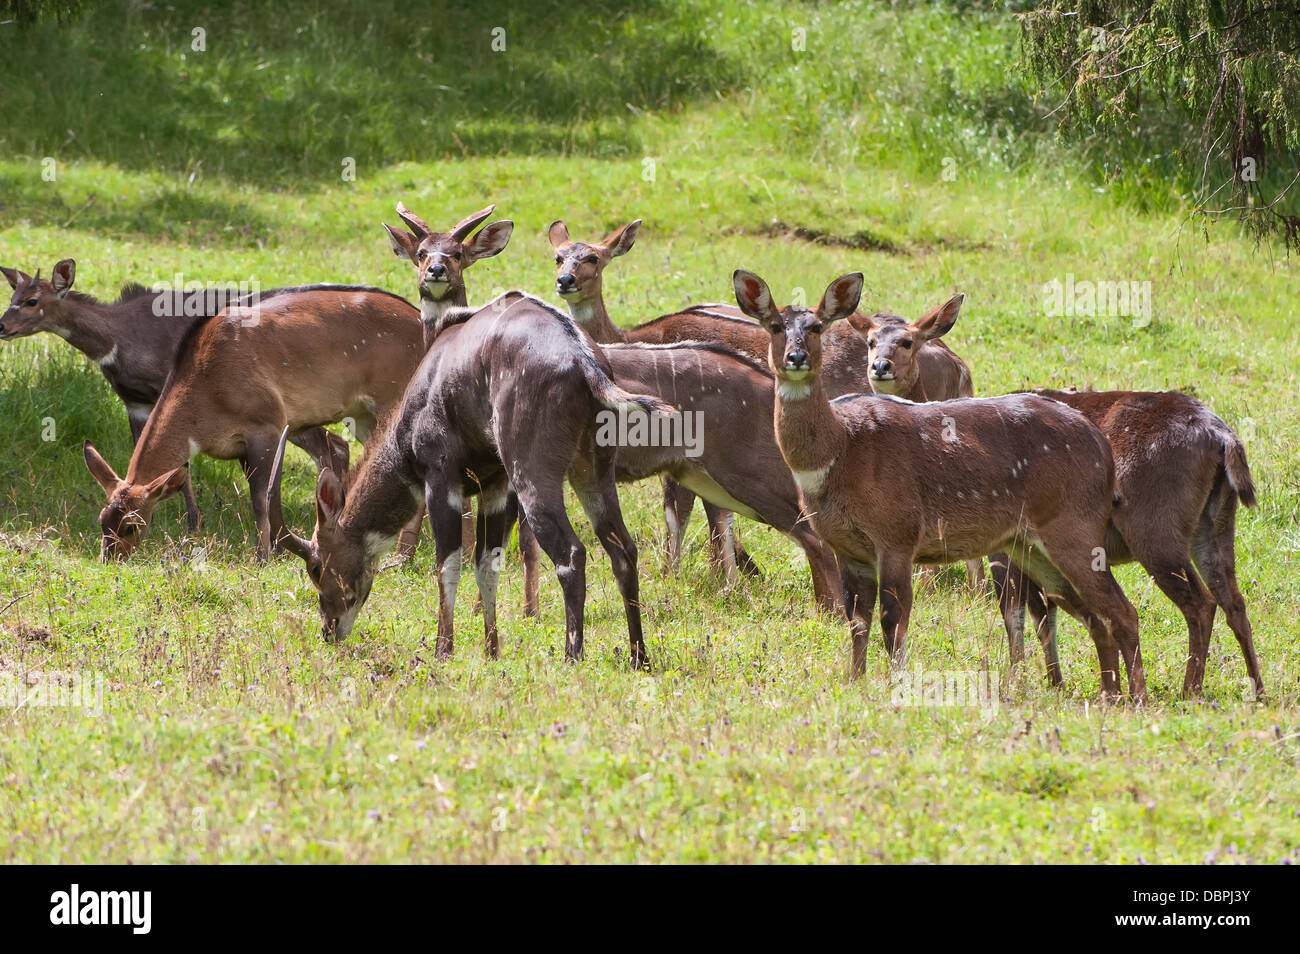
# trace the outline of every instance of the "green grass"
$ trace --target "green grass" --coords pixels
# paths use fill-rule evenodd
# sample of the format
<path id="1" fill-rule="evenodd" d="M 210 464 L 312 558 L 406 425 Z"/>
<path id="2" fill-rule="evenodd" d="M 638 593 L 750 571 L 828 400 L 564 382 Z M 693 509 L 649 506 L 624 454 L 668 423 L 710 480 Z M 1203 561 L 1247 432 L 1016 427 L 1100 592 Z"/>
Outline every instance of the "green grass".
<path id="1" fill-rule="evenodd" d="M 1040 653 L 1013 675 L 995 608 L 964 596 L 955 569 L 918 595 L 910 636 L 912 660 L 927 670 L 997 671 L 1006 699 L 996 711 L 892 706 L 890 676 L 877 639 L 865 679 L 848 681 L 846 627 L 814 614 L 806 564 L 792 543 L 751 522 L 741 532 L 767 576 L 725 591 L 710 574 L 698 515 L 680 575 L 664 575 L 657 483 L 624 487 L 623 509 L 640 544 L 645 622 L 656 675 L 626 671 L 626 629 L 608 565 L 575 506 L 575 525 L 590 546 L 587 657 L 577 668 L 561 663 L 563 611 L 554 578 L 543 576 L 541 621 L 524 621 L 517 560 L 502 579 L 503 660 L 485 662 L 470 581 L 462 588 L 455 659 L 434 661 L 430 553 L 381 574 L 352 639 L 333 648 L 319 641 L 314 595 L 296 560 L 256 565 L 247 490 L 236 464 L 198 460 L 194 476 L 206 530 L 185 540 L 179 500 L 163 505 L 146 548 L 124 567 L 97 564 L 99 490 L 81 464 L 80 441 L 90 437 L 120 471 L 131 454 L 125 416 L 97 370 L 52 336 L 0 344 L 0 607 L 0 676 L 13 680 L 66 669 L 103 674 L 103 714 L 9 705 L 0 714 L 0 857 L 15 861 L 788 860 L 1274 862 L 1300 851 L 1298 756 L 1300 434 L 1292 261 L 1221 226 L 1205 237 L 1188 229 L 1179 187 L 1156 159 L 1115 180 L 1099 175 L 1098 152 L 1059 145 L 1015 72 L 1015 27 L 1000 10 L 664 0 L 656 5 L 434 6 L 415 24 L 408 6 L 207 10 L 198 4 L 105 6 L 66 31 L 0 32 L 10 82 L 0 92 L 0 263 L 30 270 L 76 256 L 79 288 L 107 298 L 124 280 L 256 278 L 262 285 L 358 280 L 410 294 L 410 268 L 392 257 L 380 226 L 398 199 L 443 227 L 491 201 L 518 226 L 508 250 L 469 271 L 471 301 L 514 286 L 548 294 L 554 276 L 544 227 L 561 216 L 579 238 L 644 218 L 639 244 L 606 272 L 606 290 L 615 319 L 629 325 L 689 301 L 726 299 L 734 267 L 757 269 L 782 299 L 856 268 L 867 273 L 866 305 L 914 315 L 961 289 L 968 304 L 951 338 L 985 395 L 1031 384 L 1191 390 L 1245 436 L 1262 506 L 1240 516 L 1237 558 L 1271 697 L 1262 706 L 1245 701 L 1236 642 L 1219 618 L 1202 701 L 1178 700 L 1187 641 L 1183 618 L 1136 566 L 1117 573 L 1139 612 L 1152 704 L 1144 710 L 1099 708 L 1095 653 L 1079 625 L 1062 622 L 1063 694 L 1042 687 Z M 1153 321 L 1044 317 L 1041 283 L 1065 277 L 1152 282 Z M 308 461 L 290 452 L 286 512 L 300 528 L 312 520 Z M 191 27 L 207 27 L 209 52 L 187 52 Z M 507 52 L 489 51 L 494 25 L 507 27 Z M 808 27 L 807 53 L 790 49 L 793 27 Z M 345 156 L 358 160 L 355 183 L 338 176 Z M 42 157 L 58 158 L 57 179 L 41 179 Z M 60 53 L 85 66 L 56 69 Z"/>

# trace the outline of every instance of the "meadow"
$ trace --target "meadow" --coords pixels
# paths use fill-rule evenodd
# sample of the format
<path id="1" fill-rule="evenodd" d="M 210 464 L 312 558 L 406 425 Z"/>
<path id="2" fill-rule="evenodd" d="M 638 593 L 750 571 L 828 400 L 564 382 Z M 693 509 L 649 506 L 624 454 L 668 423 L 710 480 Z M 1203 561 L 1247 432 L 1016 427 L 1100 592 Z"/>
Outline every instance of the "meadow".
<path id="1" fill-rule="evenodd" d="M 917 590 L 908 666 L 998 674 L 999 702 L 991 707 L 897 706 L 877 628 L 865 678 L 849 680 L 847 625 L 815 612 L 803 554 L 774 530 L 737 521 L 765 576 L 727 587 L 712 573 L 698 508 L 679 573 L 664 572 L 659 482 L 622 486 L 623 511 L 640 546 L 641 596 L 653 674 L 629 671 L 622 609 L 607 562 L 576 505 L 570 511 L 589 552 L 586 659 L 564 665 L 561 593 L 544 560 L 540 620 L 523 619 L 522 571 L 512 549 L 500 592 L 502 659 L 485 660 L 469 576 L 460 590 L 455 658 L 435 660 L 436 596 L 428 534 L 414 562 L 382 571 L 352 637 L 337 646 L 320 641 L 315 594 L 295 557 L 257 564 L 248 491 L 237 463 L 197 459 L 192 471 L 205 526 L 188 537 L 179 497 L 161 507 L 146 545 L 125 565 L 98 563 L 101 495 L 81 460 L 86 438 L 122 473 L 132 452 L 125 412 L 95 367 L 53 335 L 0 343 L 0 687 L 28 685 L 67 671 L 102 677 L 102 711 L 0 702 L 0 858 L 13 862 L 1162 862 L 1275 863 L 1300 858 L 1300 592 L 1295 569 L 1300 546 L 1300 338 L 1294 333 L 1297 265 L 1281 245 L 1193 215 L 1173 152 L 1184 129 L 1160 113 L 1127 135 L 1064 143 L 1017 68 L 1016 24 L 1005 5 L 701 1 L 433 4 L 415 23 L 404 5 L 203 3 L 103 3 L 64 27 L 0 25 L 0 264 L 32 271 L 75 257 L 78 290 L 111 300 L 126 280 L 256 281 L 263 287 L 326 281 L 371 284 L 415 298 L 411 267 L 393 256 L 382 228 L 399 200 L 441 229 L 490 202 L 516 226 L 508 249 L 466 273 L 471 303 L 519 287 L 555 301 L 547 224 L 562 217 L 575 238 L 598 238 L 635 217 L 644 221 L 636 246 L 605 272 L 605 295 L 615 322 L 629 326 L 693 301 L 729 301 L 733 268 L 761 273 L 783 303 L 851 270 L 866 273 L 865 307 L 915 317 L 961 290 L 967 302 L 948 343 L 968 361 L 980 395 L 1034 386 L 1184 390 L 1205 402 L 1245 439 L 1261 505 L 1239 513 L 1236 556 L 1269 695 L 1252 699 L 1238 648 L 1219 614 L 1202 699 L 1179 698 L 1188 642 L 1184 619 L 1136 564 L 1115 572 L 1139 614 L 1151 704 L 1102 707 L 1092 641 L 1062 613 L 1063 692 L 1045 687 L 1039 650 L 1013 672 L 994 600 L 967 595 L 957 566 Z M 1150 282 L 1150 315 L 1048 315 L 1042 285 L 1066 280 Z M 310 531 L 314 474 L 306 456 L 291 450 L 283 497 L 290 522 Z"/>

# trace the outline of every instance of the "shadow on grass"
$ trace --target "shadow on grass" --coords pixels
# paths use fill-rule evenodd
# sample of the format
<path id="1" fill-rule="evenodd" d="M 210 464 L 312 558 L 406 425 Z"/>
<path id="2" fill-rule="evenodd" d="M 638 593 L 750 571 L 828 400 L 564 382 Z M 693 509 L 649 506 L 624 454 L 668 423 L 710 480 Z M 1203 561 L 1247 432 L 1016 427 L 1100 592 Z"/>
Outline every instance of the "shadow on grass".
<path id="1" fill-rule="evenodd" d="M 181 1 L 174 3 L 110 2 L 88 11 L 70 26 L 0 27 L 0 59 L 9 78 L 0 89 L 0 106 L 6 118 L 0 153 L 94 159 L 133 169 L 218 173 L 264 186 L 339 182 L 349 158 L 359 172 L 402 160 L 520 152 L 619 155 L 642 148 L 624 119 L 635 109 L 669 108 L 742 81 L 741 64 L 724 61 L 707 43 L 693 5 L 662 0 L 646 2 L 437 2 L 418 7 L 390 2 L 359 4 L 347 0 L 269 5 L 247 2 L 220 5 Z"/>

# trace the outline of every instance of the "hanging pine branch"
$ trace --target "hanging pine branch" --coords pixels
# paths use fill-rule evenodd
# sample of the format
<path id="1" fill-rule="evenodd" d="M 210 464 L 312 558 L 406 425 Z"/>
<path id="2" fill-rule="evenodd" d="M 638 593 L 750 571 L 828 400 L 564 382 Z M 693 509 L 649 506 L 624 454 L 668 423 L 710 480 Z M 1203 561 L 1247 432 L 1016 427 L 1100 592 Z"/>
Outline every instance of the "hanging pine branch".
<path id="1" fill-rule="evenodd" d="M 1285 211 L 1296 206 L 1300 129 L 1300 0 L 1060 0 L 1020 14 L 1023 66 L 1033 79 L 1062 98 L 1053 113 L 1068 133 L 1129 123 L 1136 119 L 1144 97 L 1157 98 L 1163 106 L 1183 111 L 1199 132 L 1186 154 L 1200 168 L 1196 198 L 1199 210 L 1212 215 L 1239 213 L 1258 229 L 1280 228 L 1289 244 L 1300 239 L 1300 217 Z M 1219 183 L 1209 179 L 1211 166 L 1217 161 L 1225 174 Z M 1264 190 L 1264 167 L 1271 166 L 1273 187 Z"/>

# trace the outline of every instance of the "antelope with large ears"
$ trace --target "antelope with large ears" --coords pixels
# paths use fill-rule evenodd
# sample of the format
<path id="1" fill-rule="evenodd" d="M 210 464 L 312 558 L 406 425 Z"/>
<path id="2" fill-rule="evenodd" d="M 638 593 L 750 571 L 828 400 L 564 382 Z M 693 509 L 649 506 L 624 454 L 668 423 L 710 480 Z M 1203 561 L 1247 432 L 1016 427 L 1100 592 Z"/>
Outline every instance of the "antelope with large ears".
<path id="1" fill-rule="evenodd" d="M 463 272 L 474 262 L 497 255 L 507 246 L 514 224 L 508 220 L 496 221 L 475 232 L 496 207 L 491 205 L 463 219 L 445 233 L 436 232 L 423 220 L 399 202 L 395 210 L 407 227 L 407 232 L 385 224 L 393 251 L 397 256 L 409 259 L 416 269 L 421 313 L 425 328 L 426 349 L 441 328 L 441 319 L 449 308 L 467 306 L 467 296 Z"/>
<path id="2" fill-rule="evenodd" d="M 576 661 L 583 653 L 586 551 L 566 514 L 564 482 L 570 483 L 608 556 L 624 603 L 633 667 L 649 666 L 642 634 L 635 544 L 624 525 L 615 486 L 615 448 L 597 438 L 597 414 L 608 409 L 671 415 L 675 409 L 651 395 L 629 393 L 610 380 L 608 359 L 563 314 L 540 301 L 512 291 L 478 310 L 453 310 L 412 381 L 399 408 L 345 493 L 329 475 L 318 482 L 317 528 L 311 545 L 299 551 L 321 596 L 322 636 L 331 641 L 345 637 L 369 592 L 377 559 L 392 547 L 403 524 L 425 503 L 435 543 L 439 596 L 436 652 L 447 657 L 454 651 L 453 608 L 462 566 L 460 522 L 466 496 L 480 496 L 475 566 L 483 608 L 487 654 L 498 654 L 495 606 L 500 551 L 512 520 L 512 487 L 539 542 L 553 562 L 564 595 L 566 622 L 565 658 Z"/>
<path id="3" fill-rule="evenodd" d="M 362 442 L 398 403 L 423 353 L 418 311 L 403 298 L 372 288 L 328 285 L 264 292 L 254 305 L 237 305 L 194 327 L 179 348 L 174 368 L 135 448 L 126 475 L 120 479 L 91 445 L 85 448 L 86 464 L 109 498 L 100 518 L 103 557 L 126 558 L 139 543 L 157 503 L 183 486 L 188 461 L 200 452 L 217 459 L 238 459 L 244 467 L 258 529 L 258 555 L 267 558 L 274 546 L 301 551 L 306 543 L 283 531 L 278 481 L 270 482 L 272 460 L 283 429 L 291 436 L 325 423 L 351 419 Z M 419 524 L 410 527 L 403 548 L 413 551 Z"/>
<path id="4" fill-rule="evenodd" d="M 872 393 L 892 395 L 915 402 L 935 401 L 974 396 L 971 374 L 965 362 L 940 340 L 954 327 L 964 300 L 964 295 L 958 294 L 914 322 L 888 313 L 876 313 L 865 317 L 856 313 L 848 317 L 847 323 L 867 344 L 870 369 L 867 379 Z M 984 581 L 983 559 L 967 561 L 967 579 L 973 590 L 982 589 Z"/>
<path id="5" fill-rule="evenodd" d="M 781 452 L 792 472 L 815 530 L 837 552 L 852 636 L 852 674 L 864 673 L 871 616 L 879 594 L 884 644 L 893 665 L 903 664 L 912 602 L 912 570 L 915 563 L 945 563 L 1007 550 L 1058 603 L 1086 623 L 1098 649 L 1103 698 L 1117 697 L 1120 654 L 1126 663 L 1130 694 L 1139 701 L 1146 697 L 1135 612 L 1101 558 L 1114 500 L 1114 470 L 1109 443 L 1084 416 L 1060 403 L 1030 394 L 918 404 L 887 396 L 849 395 L 830 404 L 821 380 L 822 336 L 831 324 L 852 315 L 862 291 L 863 276 L 857 272 L 832 281 L 815 309 L 796 306 L 777 309 L 767 284 L 752 272 L 736 270 L 733 279 L 737 301 L 770 334 L 769 359 L 776 376 L 775 428 Z"/>
<path id="6" fill-rule="evenodd" d="M 867 341 L 870 366 L 868 381 L 873 393 L 890 394 L 918 402 L 974 396 L 969 368 L 940 339 L 954 328 L 965 297 L 959 293 L 914 322 L 887 313 L 877 313 L 866 317 L 849 315 L 849 325 Z"/>
<path id="7" fill-rule="evenodd" d="M 224 304 L 225 295 L 207 294 L 203 291 L 179 294 L 179 290 L 150 291 L 138 284 L 124 285 L 117 302 L 100 302 L 73 289 L 77 268 L 73 258 L 59 260 L 47 281 L 14 269 L 0 268 L 14 291 L 9 307 L 0 317 L 0 339 L 6 340 L 46 332 L 58 335 L 96 364 L 126 408 L 133 444 L 137 441 L 174 365 L 178 345 L 195 324 L 215 314 Z M 294 437 L 294 442 L 309 453 L 320 468 L 333 467 L 346 471 L 348 454 L 347 442 L 321 428 L 312 428 Z M 200 515 L 186 471 L 182 488 L 190 532 L 199 529 Z"/>

